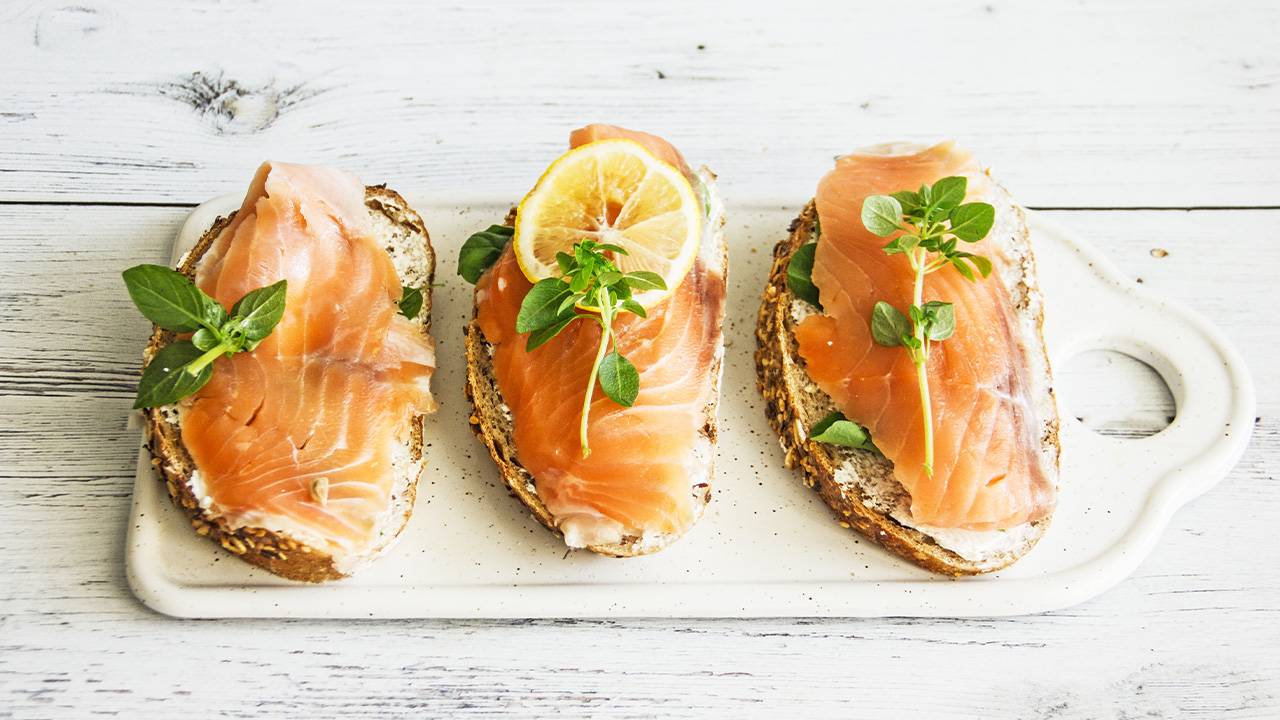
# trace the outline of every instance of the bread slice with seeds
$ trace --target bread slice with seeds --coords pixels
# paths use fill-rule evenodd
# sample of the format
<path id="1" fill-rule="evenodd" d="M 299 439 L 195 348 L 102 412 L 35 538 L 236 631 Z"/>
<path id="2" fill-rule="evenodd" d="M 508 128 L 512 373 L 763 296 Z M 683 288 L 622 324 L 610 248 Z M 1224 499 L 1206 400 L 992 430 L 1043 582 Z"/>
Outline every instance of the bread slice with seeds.
<path id="1" fill-rule="evenodd" d="M 235 524 L 215 510 L 200 490 L 199 469 L 182 443 L 180 414 L 176 405 L 143 410 L 145 439 L 152 456 L 151 463 L 176 506 L 186 515 L 196 533 L 206 537 L 245 561 L 293 581 L 319 582 L 343 578 L 390 546 L 406 524 L 413 510 L 418 477 L 424 464 L 423 441 L 424 415 L 411 413 L 402 420 L 407 424 L 406 442 L 393 454 L 394 481 L 391 506 L 380 529 L 377 545 L 360 557 L 337 557 L 298 538 L 269 528 Z M 431 289 L 435 265 L 434 252 L 423 220 L 398 193 L 381 185 L 365 188 L 365 207 L 381 244 L 391 257 L 402 285 L 421 288 L 424 306 L 413 321 L 424 336 L 430 331 Z M 232 221 L 234 215 L 218 218 L 179 263 L 177 270 L 192 278 L 202 258 L 224 227 Z M 156 328 L 143 357 L 149 363 L 159 349 L 173 341 L 175 334 Z"/>
<path id="2" fill-rule="evenodd" d="M 815 488 L 843 526 L 854 529 L 893 552 L 931 571 L 953 576 L 981 574 L 1004 568 L 1025 555 L 1049 526 L 1049 517 L 1004 531 L 980 531 L 934 528 L 911 523 L 909 493 L 893 476 L 893 463 L 877 452 L 816 442 L 809 438 L 809 428 L 836 409 L 835 403 L 809 378 L 794 335 L 798 322 L 817 309 L 794 296 L 787 284 L 787 270 L 793 252 L 813 240 L 818 214 L 812 200 L 788 228 L 790 235 L 778 243 L 757 320 L 755 356 L 758 388 L 764 398 L 769 422 L 779 436 L 787 467 L 799 470 L 807 487 Z M 1017 276 L 987 279 L 1006 283 L 1026 336 L 1033 370 L 1037 378 L 1038 402 L 1052 409 L 1054 401 L 1048 362 L 1041 334 L 1043 314 L 1024 214 L 1002 190 L 997 189 L 998 214 L 1016 218 L 1016 228 L 992 237 L 1012 261 Z M 1056 467 L 1058 460 L 1058 430 L 1056 408 L 1043 429 L 1041 453 Z"/>
<path id="3" fill-rule="evenodd" d="M 520 463 L 515 443 L 511 414 L 505 403 L 493 369 L 492 346 L 487 342 L 478 321 L 473 317 L 466 329 L 466 346 L 467 368 L 465 393 L 475 409 L 469 419 L 473 431 L 488 450 L 511 494 L 527 507 L 542 525 L 559 534 L 555 519 L 538 495 L 533 477 Z M 728 255 L 723 228 L 725 223 L 724 207 L 715 188 L 714 174 L 704 168 L 696 173 L 707 193 L 708 218 L 704 235 L 704 258 L 713 258 L 719 265 L 718 270 L 727 277 Z M 628 535 L 616 543 L 586 546 L 592 552 L 613 557 L 631 557 L 654 553 L 666 548 L 680 538 L 681 534 L 663 534 L 658 536 Z M 720 391 L 723 347 L 712 365 L 714 381 L 713 399 L 704 410 L 705 424 L 701 431 L 714 449 L 717 438 L 716 410 Z M 700 518 L 710 500 L 711 468 L 705 481 L 694 483 L 690 490 L 694 498 L 695 522 Z M 509 226 L 513 225 L 515 212 L 513 208 L 504 221 Z"/>

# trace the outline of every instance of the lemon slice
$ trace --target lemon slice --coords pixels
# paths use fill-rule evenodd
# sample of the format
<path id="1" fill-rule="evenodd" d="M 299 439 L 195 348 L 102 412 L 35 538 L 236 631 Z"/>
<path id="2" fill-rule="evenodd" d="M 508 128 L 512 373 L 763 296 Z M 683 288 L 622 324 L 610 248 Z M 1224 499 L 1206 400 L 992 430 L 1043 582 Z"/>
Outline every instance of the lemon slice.
<path id="1" fill-rule="evenodd" d="M 679 170 L 654 156 L 637 142 L 625 139 L 607 139 L 576 147 L 554 161 L 517 208 L 513 241 L 514 254 L 524 275 L 532 282 L 561 275 L 555 254 L 572 251 L 573 245 L 585 239 L 617 245 L 628 251 L 611 258 L 623 273 L 644 270 L 658 273 L 664 280 L 668 290 L 648 290 L 633 297 L 647 309 L 678 287 L 697 257 L 702 226 L 701 204 L 689 182 Z"/>

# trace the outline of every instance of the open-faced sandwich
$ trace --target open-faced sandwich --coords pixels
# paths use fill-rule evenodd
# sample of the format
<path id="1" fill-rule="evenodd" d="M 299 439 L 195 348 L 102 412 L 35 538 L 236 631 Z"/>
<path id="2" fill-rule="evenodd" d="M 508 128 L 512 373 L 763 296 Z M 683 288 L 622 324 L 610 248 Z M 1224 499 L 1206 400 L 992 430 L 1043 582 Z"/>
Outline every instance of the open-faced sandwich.
<path id="1" fill-rule="evenodd" d="M 194 530 L 250 563 L 290 579 L 317 582 L 346 576 L 390 545 L 410 517 L 423 458 L 423 415 L 435 409 L 429 383 L 435 364 L 429 321 L 434 255 L 422 220 L 397 193 L 383 187 L 366 187 L 350 174 L 329 168 L 267 163 L 259 169 L 238 213 L 216 220 L 174 270 L 158 265 L 139 265 L 124 273 L 130 296 L 155 326 L 135 406 L 143 409 L 152 460 L 176 505 L 188 515 Z"/>
<path id="2" fill-rule="evenodd" d="M 572 132 L 569 151 L 554 162 L 506 222 L 472 236 L 463 247 L 458 272 L 475 286 L 475 315 L 467 330 L 467 395 L 474 401 L 473 428 L 488 448 L 508 488 L 546 526 L 561 533 L 567 545 L 613 556 L 634 556 L 661 550 L 683 535 L 701 514 L 710 497 L 721 364 L 727 257 L 722 230 L 724 212 L 709 170 L 691 171 L 679 151 L 661 138 L 612 126 L 593 125 Z"/>
<path id="3" fill-rule="evenodd" d="M 874 147 L 839 158 L 776 251 L 758 320 L 757 376 L 772 427 L 779 433 L 788 466 L 801 468 L 806 484 L 817 489 L 843 523 L 929 570 L 954 575 L 984 573 L 1005 567 L 1025 554 L 1045 531 L 1056 500 L 1058 468 L 1058 418 L 1042 331 L 1043 311 L 1024 211 L 964 152 L 944 142 L 932 147 L 894 144 Z"/>

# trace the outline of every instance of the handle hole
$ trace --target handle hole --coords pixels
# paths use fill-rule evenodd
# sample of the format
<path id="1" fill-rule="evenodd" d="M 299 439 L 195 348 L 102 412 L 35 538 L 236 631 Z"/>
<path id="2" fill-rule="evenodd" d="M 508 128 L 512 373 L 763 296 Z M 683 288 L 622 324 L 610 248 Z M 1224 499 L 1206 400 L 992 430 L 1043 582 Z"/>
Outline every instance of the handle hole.
<path id="1" fill-rule="evenodd" d="M 1064 417 L 1074 419 L 1094 432 L 1107 437 L 1126 439 L 1137 439 L 1152 436 L 1170 425 L 1176 415 L 1176 404 L 1169 386 L 1161 375 L 1151 365 L 1130 355 L 1112 350 L 1090 350 L 1071 357 L 1063 367 L 1055 368 L 1060 406 Z"/>

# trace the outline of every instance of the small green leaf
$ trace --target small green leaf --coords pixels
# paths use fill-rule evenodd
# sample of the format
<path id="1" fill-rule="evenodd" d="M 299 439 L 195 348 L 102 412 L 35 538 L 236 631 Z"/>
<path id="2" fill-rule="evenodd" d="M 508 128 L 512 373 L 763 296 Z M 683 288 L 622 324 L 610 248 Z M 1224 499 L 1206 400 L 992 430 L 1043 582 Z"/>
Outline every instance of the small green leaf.
<path id="1" fill-rule="evenodd" d="M 615 271 L 606 271 L 598 276 L 597 281 L 598 285 L 604 287 L 609 287 L 621 281 L 624 277 L 622 273 Z"/>
<path id="2" fill-rule="evenodd" d="M 618 404 L 630 408 L 634 403 L 639 391 L 639 375 L 633 364 L 615 351 L 611 351 L 604 357 L 599 370 L 599 382 L 602 389 L 608 397 Z"/>
<path id="3" fill-rule="evenodd" d="M 527 294 L 521 304 L 516 321 L 516 332 L 521 333 L 530 332 L 544 328 L 556 323 L 560 320 L 559 309 L 564 298 L 570 294 L 570 290 L 563 281 L 557 278 L 547 278 L 536 283 Z"/>
<path id="4" fill-rule="evenodd" d="M 989 259 L 983 256 L 977 255 L 970 255 L 969 260 L 977 269 L 983 278 L 985 278 L 989 276 L 993 269 L 993 265 Z"/>
<path id="5" fill-rule="evenodd" d="M 556 310 L 557 315 L 562 315 L 571 310 L 586 299 L 585 294 L 579 293 L 571 293 L 565 297 Z"/>
<path id="6" fill-rule="evenodd" d="M 932 198 L 930 203 L 931 207 L 945 211 L 942 216 L 963 202 L 967 189 L 967 179 L 962 176 L 951 176 L 937 181 L 932 187 Z"/>
<path id="7" fill-rule="evenodd" d="M 902 208 L 898 201 L 892 197 L 883 195 L 873 195 L 865 198 L 862 206 L 861 219 L 865 227 L 874 234 L 881 237 L 886 237 L 899 229 L 902 216 Z"/>
<path id="8" fill-rule="evenodd" d="M 194 346 L 203 352 L 209 350 L 220 343 L 219 334 L 206 328 L 201 328 L 194 333 L 191 339 Z"/>
<path id="9" fill-rule="evenodd" d="M 969 242 L 977 242 L 987 235 L 994 223 L 994 207 L 986 203 L 968 203 L 957 206 L 949 215 L 951 233 L 962 240 Z"/>
<path id="10" fill-rule="evenodd" d="M 815 306 L 821 308 L 818 289 L 812 280 L 812 270 L 816 253 L 817 243 L 807 243 L 796 250 L 792 255 L 787 268 L 787 286 L 794 296 Z"/>
<path id="11" fill-rule="evenodd" d="M 650 271 L 636 271 L 625 274 L 628 284 L 634 290 L 646 291 L 649 290 L 666 290 L 667 286 L 662 276 L 657 273 Z"/>
<path id="12" fill-rule="evenodd" d="M 563 252 L 557 252 L 556 257 L 557 264 L 562 274 L 569 274 L 573 269 L 575 265 L 575 260 L 573 256 Z"/>
<path id="13" fill-rule="evenodd" d="M 854 422 L 847 420 L 843 414 L 837 411 L 830 414 L 814 425 L 810 431 L 810 439 L 819 442 L 866 450 L 878 451 L 865 428 Z"/>
<path id="14" fill-rule="evenodd" d="M 187 277 L 168 267 L 147 264 L 135 266 L 124 271 L 123 278 L 129 295 L 142 314 L 159 327 L 176 332 L 191 332 L 203 326 L 217 327 L 225 320 L 226 312 L 222 306 L 194 285 Z"/>
<path id="15" fill-rule="evenodd" d="M 492 225 L 485 230 L 473 234 L 465 241 L 459 253 L 458 272 L 468 283 L 475 284 L 484 272 L 496 262 L 510 241 L 515 229 L 501 225 Z"/>
<path id="16" fill-rule="evenodd" d="M 402 297 L 398 304 L 399 308 L 399 313 L 410 319 L 415 319 L 423 307 L 424 297 L 420 288 L 412 288 L 406 286 L 402 288 Z"/>
<path id="17" fill-rule="evenodd" d="M 545 327 L 533 331 L 529 333 L 526 343 L 526 352 L 529 352 L 546 343 L 556 336 L 568 326 L 571 322 L 580 316 L 570 313 L 562 316 L 553 323 Z"/>
<path id="18" fill-rule="evenodd" d="M 921 244 L 921 240 L 918 236 L 912 235 L 902 235 L 886 244 L 883 248 L 884 252 L 890 255 L 909 252 Z"/>
<path id="19" fill-rule="evenodd" d="M 891 347 L 904 344 L 903 336 L 909 336 L 911 331 L 911 324 L 907 317 L 893 306 L 883 301 L 878 301 L 873 310 L 871 324 L 872 335 L 876 342 L 882 346 Z"/>
<path id="20" fill-rule="evenodd" d="M 621 309 L 628 311 L 642 318 L 647 318 L 647 313 L 643 307 L 637 301 L 630 299 L 626 299 L 621 304 Z"/>
<path id="21" fill-rule="evenodd" d="M 184 340 L 172 343 L 160 349 L 143 372 L 133 407 L 137 409 L 168 405 L 199 390 L 212 376 L 212 364 L 205 365 L 197 375 L 187 373 L 185 367 L 204 353 L 191 342 Z"/>
<path id="22" fill-rule="evenodd" d="M 578 272 L 570 276 L 569 285 L 569 290 L 575 293 L 581 293 L 586 291 L 592 282 L 592 274 L 589 269 L 583 268 Z"/>
<path id="23" fill-rule="evenodd" d="M 594 244 L 594 250 L 601 252 L 609 251 L 624 255 L 629 255 L 629 252 L 623 247 L 615 244 L 603 243 L 603 244 Z"/>
<path id="24" fill-rule="evenodd" d="M 952 336 L 955 328 L 955 322 L 954 307 L 952 303 L 936 301 L 929 301 L 922 307 L 925 318 L 925 333 L 927 338 L 932 341 L 942 341 Z"/>
<path id="25" fill-rule="evenodd" d="M 924 206 L 923 198 L 919 194 L 909 191 L 898 191 L 889 195 L 898 201 L 902 209 L 904 215 L 910 215 Z"/>
<path id="26" fill-rule="evenodd" d="M 948 260 L 954 269 L 967 279 L 971 281 L 976 280 L 973 272 L 963 258 L 953 257 Z"/>
<path id="27" fill-rule="evenodd" d="M 287 291 L 287 280 L 280 280 L 274 284 L 253 290 L 243 296 L 231 309 L 231 313 L 238 329 L 248 341 L 258 341 L 268 336 L 279 322 L 284 314 Z M 419 296 L 419 310 L 421 306 L 421 296 Z"/>

